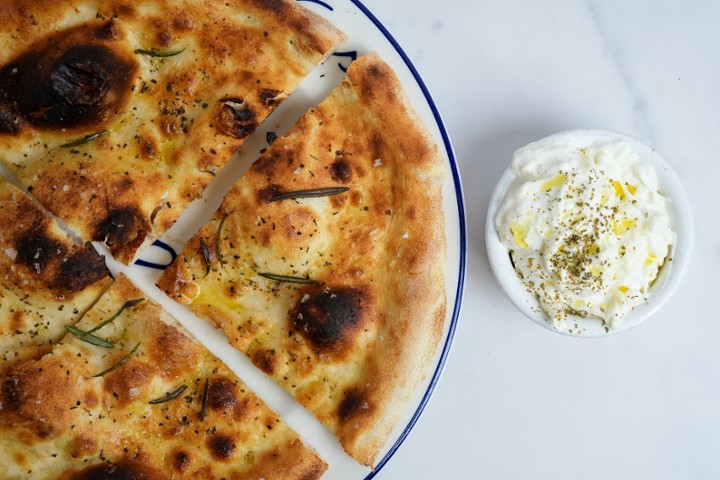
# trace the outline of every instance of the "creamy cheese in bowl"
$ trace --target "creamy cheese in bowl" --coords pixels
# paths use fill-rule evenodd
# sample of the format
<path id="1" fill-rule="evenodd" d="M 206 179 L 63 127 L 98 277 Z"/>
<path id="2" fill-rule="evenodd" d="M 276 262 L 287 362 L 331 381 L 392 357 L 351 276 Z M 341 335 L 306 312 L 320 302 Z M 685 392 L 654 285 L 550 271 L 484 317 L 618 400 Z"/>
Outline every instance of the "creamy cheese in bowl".
<path id="1" fill-rule="evenodd" d="M 497 278 L 499 268 L 512 269 L 524 290 L 535 298 L 542 321 L 562 332 L 581 333 L 594 323 L 595 331 L 609 332 L 629 325 L 625 317 L 652 300 L 659 290 L 671 267 L 678 242 L 677 216 L 672 203 L 658 177 L 658 166 L 666 169 L 664 180 L 668 178 L 669 167 L 648 147 L 626 136 L 604 131 L 573 131 L 560 133 L 530 144 L 516 152 L 501 192 L 497 191 L 488 218 L 496 245 L 505 254 L 490 260 Z M 488 232 L 488 249 L 492 240 Z"/>

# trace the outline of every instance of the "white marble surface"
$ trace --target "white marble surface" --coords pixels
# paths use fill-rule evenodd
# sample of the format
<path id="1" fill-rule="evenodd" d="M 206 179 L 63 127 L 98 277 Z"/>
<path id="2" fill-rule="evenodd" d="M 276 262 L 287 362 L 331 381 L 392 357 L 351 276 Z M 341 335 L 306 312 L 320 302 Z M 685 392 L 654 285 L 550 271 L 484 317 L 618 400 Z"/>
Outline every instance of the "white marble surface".
<path id="1" fill-rule="evenodd" d="M 720 131 L 720 3 L 711 1 L 633 0 L 544 1 L 434 0 L 395 1 L 365 0 L 365 5 L 387 26 L 414 63 L 434 97 L 452 139 L 464 184 L 468 225 L 468 269 L 465 298 L 453 348 L 442 379 L 423 416 L 403 446 L 376 478 L 383 479 L 483 478 L 488 479 L 637 479 L 720 478 L 720 315 L 717 310 L 717 277 L 720 270 L 720 163 L 716 146 Z M 564 337 L 538 327 L 515 310 L 490 275 L 482 228 L 492 190 L 516 148 L 551 133 L 569 128 L 599 128 L 621 131 L 652 145 L 675 168 L 688 191 L 695 216 L 697 239 L 689 271 L 676 295 L 659 313 L 638 328 L 610 338 L 590 340 Z"/>

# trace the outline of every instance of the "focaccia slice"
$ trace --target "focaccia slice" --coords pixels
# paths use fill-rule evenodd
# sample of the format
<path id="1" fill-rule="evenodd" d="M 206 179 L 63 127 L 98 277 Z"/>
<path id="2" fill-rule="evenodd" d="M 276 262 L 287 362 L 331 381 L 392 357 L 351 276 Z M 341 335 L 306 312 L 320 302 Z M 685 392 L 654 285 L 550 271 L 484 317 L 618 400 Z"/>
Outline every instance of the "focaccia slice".
<path id="1" fill-rule="evenodd" d="M 232 479 L 317 479 L 326 468 L 325 463 L 301 443 L 297 436 L 219 360 L 197 342 L 172 318 L 121 276 L 76 326 L 78 330 L 64 338 L 50 353 L 39 360 L 26 363 L 5 373 L 0 380 L 0 461 L 3 479 L 92 479 Z"/>
<path id="2" fill-rule="evenodd" d="M 394 72 L 374 53 L 352 62 L 346 78 L 322 104 L 306 113 L 283 138 L 278 138 L 232 189 L 211 221 L 202 228 L 159 280 L 159 287 L 225 332 L 231 344 L 248 355 L 257 366 L 283 386 L 337 435 L 349 455 L 371 466 L 419 382 L 425 376 L 443 329 L 446 303 L 444 280 L 446 249 L 441 189 L 444 167 L 440 152 L 407 102 Z"/>
<path id="3" fill-rule="evenodd" d="M 148 234 L 162 235 L 188 203 L 199 197 L 212 178 L 250 134 L 344 36 L 329 23 L 292 0 L 148 0 L 66 0 L 6 0 L 0 10 L 0 160 L 9 166 L 39 201 L 85 240 L 106 242 L 115 258 L 128 263 L 149 239 Z"/>
<path id="4" fill-rule="evenodd" d="M 104 259 L 91 245 L 76 246 L 58 226 L 53 219 L 48 216 L 19 189 L 0 178 L 0 372 L 11 365 L 47 353 L 53 343 L 61 339 L 66 332 L 65 325 L 75 323 L 97 299 L 111 281 Z"/>

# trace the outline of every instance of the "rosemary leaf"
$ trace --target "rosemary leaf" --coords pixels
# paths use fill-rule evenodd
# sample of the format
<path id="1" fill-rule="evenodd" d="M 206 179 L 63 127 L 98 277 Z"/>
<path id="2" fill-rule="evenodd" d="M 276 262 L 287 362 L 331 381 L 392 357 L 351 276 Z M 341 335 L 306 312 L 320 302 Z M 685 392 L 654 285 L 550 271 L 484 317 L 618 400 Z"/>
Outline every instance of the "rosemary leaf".
<path id="1" fill-rule="evenodd" d="M 209 377 L 206 376 L 206 379 L 203 391 L 201 409 L 199 413 L 199 417 L 201 421 L 205 419 L 206 413 L 207 405 L 209 394 Z"/>
<path id="2" fill-rule="evenodd" d="M 153 49 L 150 50 L 146 49 L 137 49 L 133 52 L 136 54 L 140 54 L 147 55 L 153 57 L 159 57 L 163 58 L 178 55 L 184 51 L 186 47 L 182 47 L 181 49 L 177 50 L 162 51 L 158 51 Z"/>
<path id="3" fill-rule="evenodd" d="M 216 246 L 216 252 L 219 262 L 221 266 L 224 264 L 223 259 L 220 248 L 221 244 L 221 238 L 223 226 L 227 218 L 235 212 L 230 212 L 225 214 L 221 220 L 219 224 L 218 229 L 216 233 L 216 240 L 215 238 Z"/>
<path id="4" fill-rule="evenodd" d="M 304 198 L 331 196 L 343 193 L 349 190 L 349 187 L 330 187 L 328 188 L 323 188 L 300 190 L 295 191 L 281 192 L 275 195 L 270 201 L 270 203 L 277 201 L 289 199 Z"/>
<path id="5" fill-rule="evenodd" d="M 141 343 L 139 341 L 126 356 L 112 366 L 92 376 L 95 377 L 101 377 L 119 368 L 129 361 L 132 355 L 136 352 L 139 347 Z"/>
<path id="6" fill-rule="evenodd" d="M 116 313 L 108 319 L 102 322 L 90 330 L 85 333 L 91 334 L 99 330 L 116 319 L 125 309 L 130 308 L 144 301 L 144 298 L 139 298 L 127 301 L 126 301 Z"/>
<path id="7" fill-rule="evenodd" d="M 183 385 L 164 396 L 150 401 L 149 400 L 149 404 L 160 404 L 174 399 L 178 397 L 185 391 L 187 387 L 186 385 Z"/>
<path id="8" fill-rule="evenodd" d="M 299 283 L 305 284 L 318 283 L 317 281 L 306 277 L 298 277 L 262 272 L 257 274 L 268 279 L 280 282 Z"/>
<path id="9" fill-rule="evenodd" d="M 107 132 L 107 130 L 100 130 L 100 131 L 87 135 L 79 140 L 73 141 L 66 143 L 62 144 L 57 148 L 69 148 L 79 146 L 89 142 L 96 139 Z"/>
<path id="10" fill-rule="evenodd" d="M 209 276 L 210 270 L 210 265 L 211 265 L 209 253 L 203 237 L 202 236 L 199 240 L 200 245 L 203 256 L 205 263 L 206 268 L 205 273 L 205 277 Z"/>
<path id="11" fill-rule="evenodd" d="M 66 329 L 81 340 L 96 346 L 107 348 L 112 348 L 115 346 L 109 342 L 90 333 L 69 325 L 65 325 Z"/>

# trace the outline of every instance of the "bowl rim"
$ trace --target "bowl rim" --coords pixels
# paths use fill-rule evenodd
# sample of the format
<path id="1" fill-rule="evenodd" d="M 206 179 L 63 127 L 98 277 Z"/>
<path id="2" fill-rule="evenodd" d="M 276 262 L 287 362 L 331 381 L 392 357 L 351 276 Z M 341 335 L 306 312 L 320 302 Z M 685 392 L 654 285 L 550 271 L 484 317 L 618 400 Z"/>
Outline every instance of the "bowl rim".
<path id="1" fill-rule="evenodd" d="M 485 226 L 485 240 L 489 263 L 495 279 L 517 309 L 536 323 L 551 331 L 573 337 L 592 338 L 605 337 L 626 331 L 642 323 L 658 311 L 676 292 L 688 268 L 695 241 L 695 228 L 691 204 L 682 183 L 674 170 L 654 149 L 634 137 L 610 130 L 594 129 L 572 129 L 546 136 L 531 143 L 564 138 L 575 140 L 583 137 L 626 141 L 644 159 L 648 160 L 656 172 L 660 191 L 669 201 L 676 239 L 671 251 L 671 261 L 662 268 L 657 280 L 653 285 L 647 302 L 636 307 L 613 329 L 607 329 L 596 319 L 585 319 L 575 316 L 569 316 L 566 324 L 568 328 L 560 330 L 548 319 L 538 300 L 524 285 L 512 267 L 509 257 L 509 251 L 501 242 L 495 224 L 495 217 L 509 190 L 516 182 L 518 175 L 510 163 L 500 178 L 493 192 L 489 203 Z"/>

